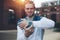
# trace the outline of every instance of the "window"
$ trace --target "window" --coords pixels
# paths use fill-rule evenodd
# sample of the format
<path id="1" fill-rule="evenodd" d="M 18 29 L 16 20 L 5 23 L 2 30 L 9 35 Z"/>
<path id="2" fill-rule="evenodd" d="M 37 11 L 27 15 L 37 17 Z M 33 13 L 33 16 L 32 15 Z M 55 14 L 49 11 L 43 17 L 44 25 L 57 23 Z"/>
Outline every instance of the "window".
<path id="1" fill-rule="evenodd" d="M 8 24 L 15 24 L 16 22 L 16 14 L 15 16 L 14 10 L 10 9 L 8 11 Z"/>
<path id="2" fill-rule="evenodd" d="M 50 11 L 53 12 L 57 11 L 53 6 Z"/>
<path id="3" fill-rule="evenodd" d="M 59 0 L 59 4 L 60 6 L 60 2 Z"/>
<path id="4" fill-rule="evenodd" d="M 44 5 L 45 7 L 48 6 L 48 3 L 45 3 Z"/>

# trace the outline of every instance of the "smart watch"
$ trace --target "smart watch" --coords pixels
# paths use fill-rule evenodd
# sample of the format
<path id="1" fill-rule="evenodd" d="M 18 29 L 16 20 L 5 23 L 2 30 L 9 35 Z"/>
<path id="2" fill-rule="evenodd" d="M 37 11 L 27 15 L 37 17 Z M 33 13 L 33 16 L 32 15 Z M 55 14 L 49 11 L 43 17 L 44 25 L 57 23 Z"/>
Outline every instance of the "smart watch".
<path id="1" fill-rule="evenodd" d="M 29 28 L 32 24 L 32 22 L 28 22 L 28 26 L 25 28 Z"/>

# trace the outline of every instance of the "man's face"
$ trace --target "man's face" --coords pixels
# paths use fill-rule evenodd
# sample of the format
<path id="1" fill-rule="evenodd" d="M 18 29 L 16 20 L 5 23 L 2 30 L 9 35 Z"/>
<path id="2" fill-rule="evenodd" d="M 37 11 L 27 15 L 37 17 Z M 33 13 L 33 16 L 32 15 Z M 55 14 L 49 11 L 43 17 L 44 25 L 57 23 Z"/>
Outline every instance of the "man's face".
<path id="1" fill-rule="evenodd" d="M 27 16 L 31 17 L 34 13 L 34 11 L 35 9 L 33 4 L 26 4 L 25 7 L 25 11 Z"/>

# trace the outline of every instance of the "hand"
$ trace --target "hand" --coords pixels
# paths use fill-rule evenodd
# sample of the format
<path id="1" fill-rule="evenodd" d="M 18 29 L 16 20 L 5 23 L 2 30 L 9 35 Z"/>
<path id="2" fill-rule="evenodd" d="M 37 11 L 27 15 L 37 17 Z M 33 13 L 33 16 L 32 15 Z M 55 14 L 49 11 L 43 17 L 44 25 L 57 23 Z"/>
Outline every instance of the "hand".
<path id="1" fill-rule="evenodd" d="M 25 28 L 25 36 L 28 37 L 34 32 L 34 28 L 32 27 L 29 29 Z"/>
<path id="2" fill-rule="evenodd" d="M 25 28 L 28 24 L 29 23 L 25 20 L 24 20 L 20 22 L 19 27 L 23 29 L 24 29 L 24 26 Z"/>

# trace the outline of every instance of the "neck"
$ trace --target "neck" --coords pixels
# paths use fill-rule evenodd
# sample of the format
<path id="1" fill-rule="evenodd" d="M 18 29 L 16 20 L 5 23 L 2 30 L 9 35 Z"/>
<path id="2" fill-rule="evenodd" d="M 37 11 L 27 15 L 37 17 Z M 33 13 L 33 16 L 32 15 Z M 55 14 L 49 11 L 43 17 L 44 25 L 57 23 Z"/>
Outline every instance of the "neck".
<path id="1" fill-rule="evenodd" d="M 34 16 L 29 16 L 27 17 L 32 18 Z"/>
<path id="2" fill-rule="evenodd" d="M 31 18 L 35 15 L 34 14 L 31 16 L 26 16 L 30 18 Z"/>

